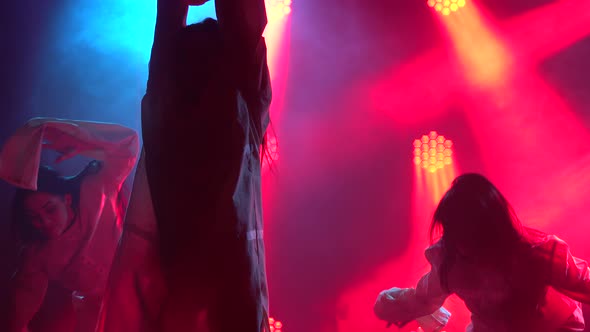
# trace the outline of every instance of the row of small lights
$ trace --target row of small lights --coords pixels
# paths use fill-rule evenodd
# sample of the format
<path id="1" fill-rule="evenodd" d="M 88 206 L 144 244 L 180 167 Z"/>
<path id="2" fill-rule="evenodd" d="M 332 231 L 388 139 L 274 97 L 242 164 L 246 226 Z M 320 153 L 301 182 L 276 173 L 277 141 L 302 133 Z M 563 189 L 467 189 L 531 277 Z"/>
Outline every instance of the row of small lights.
<path id="1" fill-rule="evenodd" d="M 270 330 L 270 332 L 282 332 L 283 325 L 282 322 L 278 321 L 273 318 L 269 318 Z"/>
<path id="2" fill-rule="evenodd" d="M 427 2 L 428 6 L 445 16 L 449 15 L 453 12 L 457 12 L 461 8 L 465 7 L 466 3 L 466 0 L 428 0 Z"/>
<path id="3" fill-rule="evenodd" d="M 446 16 L 451 14 L 452 12 L 456 12 L 460 9 L 466 6 L 466 0 L 427 0 L 427 5 L 432 8 L 436 11 Z M 266 0 L 266 6 L 270 13 L 277 18 L 281 18 L 288 15 L 292 12 L 291 6 L 292 4 L 292 0 Z"/>
<path id="4" fill-rule="evenodd" d="M 424 135 L 419 139 L 414 140 L 413 145 L 413 160 L 414 164 L 432 173 L 447 166 L 452 164 L 453 146 L 452 140 L 446 138 L 442 135 L 440 135 L 435 131 L 431 131 L 428 135 Z"/>
<path id="5" fill-rule="evenodd" d="M 269 20 L 277 20 L 289 15 L 292 11 L 291 4 L 292 6 L 292 0 L 267 0 L 265 1 L 268 17 L 269 15 Z"/>
<path id="6" fill-rule="evenodd" d="M 466 6 L 466 0 L 427 0 L 427 5 L 443 15 L 446 16 L 458 11 L 462 8 Z M 267 0 L 265 1 L 267 9 L 272 17 L 271 18 L 279 19 L 290 14 L 292 11 L 291 4 L 292 6 L 292 0 Z"/>

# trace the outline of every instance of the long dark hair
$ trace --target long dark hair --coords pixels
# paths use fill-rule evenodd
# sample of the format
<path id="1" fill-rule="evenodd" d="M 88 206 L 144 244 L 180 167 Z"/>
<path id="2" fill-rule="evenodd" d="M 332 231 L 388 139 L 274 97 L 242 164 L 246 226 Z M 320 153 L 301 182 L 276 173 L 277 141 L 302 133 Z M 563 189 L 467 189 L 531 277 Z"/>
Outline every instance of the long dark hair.
<path id="1" fill-rule="evenodd" d="M 98 161 L 92 161 L 77 175 L 70 177 L 65 177 L 61 175 L 54 169 L 48 166 L 41 166 L 38 174 L 37 191 L 22 189 L 17 189 L 12 204 L 12 213 L 11 230 L 18 241 L 24 244 L 34 242 L 41 242 L 46 240 L 45 236 L 31 224 L 25 213 L 25 201 L 28 196 L 36 192 L 42 192 L 63 197 L 68 194 L 72 196 L 72 208 L 76 216 L 79 213 L 80 193 L 81 184 L 86 176 L 92 175 L 98 173 L 102 167 L 102 163 Z"/>
<path id="2" fill-rule="evenodd" d="M 430 229 L 431 241 L 438 235 L 442 234 L 441 239 L 444 251 L 444 255 L 440 273 L 441 281 L 444 287 L 448 288 L 447 275 L 458 256 L 470 256 L 468 258 L 483 264 L 490 264 L 499 268 L 527 242 L 523 227 L 509 202 L 489 180 L 480 174 L 469 173 L 457 177 L 453 182 L 450 189 L 444 195 L 435 211 Z"/>
<path id="3" fill-rule="evenodd" d="M 441 286 L 448 291 L 452 292 L 449 286 L 449 272 L 460 259 L 476 266 L 485 265 L 500 274 L 505 282 L 507 292 L 499 308 L 501 320 L 511 328 L 517 327 L 528 331 L 527 326 L 520 326 L 526 323 L 525 317 L 536 314 L 539 303 L 543 300 L 548 284 L 549 267 L 533 249 L 533 243 L 543 233 L 523 227 L 514 210 L 507 200 L 493 184 L 482 175 L 470 173 L 459 176 L 453 182 L 451 187 L 441 200 L 434 214 L 430 230 L 431 241 L 438 234 L 442 234 L 440 239 L 443 250 L 443 256 L 439 271 Z"/>

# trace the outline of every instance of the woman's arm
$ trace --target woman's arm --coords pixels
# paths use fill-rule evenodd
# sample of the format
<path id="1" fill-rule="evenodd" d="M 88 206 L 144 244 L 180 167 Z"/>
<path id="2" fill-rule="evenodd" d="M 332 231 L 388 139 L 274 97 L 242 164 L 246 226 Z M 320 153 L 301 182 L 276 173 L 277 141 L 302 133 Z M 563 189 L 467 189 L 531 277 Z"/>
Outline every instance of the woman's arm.
<path id="1" fill-rule="evenodd" d="M 264 0 L 216 0 L 216 7 L 217 17 L 222 31 L 224 35 L 231 43 L 232 47 L 240 48 L 242 52 L 235 53 L 236 57 L 241 57 L 247 59 L 254 54 L 262 38 L 263 33 L 267 23 L 266 9 Z"/>
<path id="2" fill-rule="evenodd" d="M 139 149 L 139 141 L 137 133 L 133 130 L 116 124 L 47 118 L 34 118 L 21 128 L 6 143 L 0 155 L 0 178 L 14 185 L 28 189 L 36 190 L 37 184 L 37 177 L 41 156 L 41 152 L 44 147 L 53 149 L 62 154 L 60 161 L 77 155 L 81 155 L 102 161 L 103 165 L 101 172 L 109 182 L 120 185 L 130 173 L 135 163 Z"/>
<path id="3" fill-rule="evenodd" d="M 562 240 L 554 236 L 550 236 L 548 241 L 545 246 L 551 250 L 550 260 L 551 268 L 551 276 L 550 283 L 556 290 L 573 299 L 590 305 L 590 269 L 587 261 L 578 258 L 573 256 L 567 244 Z"/>
<path id="4" fill-rule="evenodd" d="M 426 331 L 438 331 L 446 325 L 451 315 L 447 310 L 442 307 L 446 299 L 450 294 L 442 289 L 439 278 L 438 267 L 440 264 L 440 243 L 426 250 L 426 256 L 428 260 L 432 265 L 431 271 L 424 275 L 419 281 L 416 288 L 394 288 L 381 292 L 378 297 L 374 307 L 374 311 L 377 317 L 389 323 L 400 327 L 414 320 L 420 320 L 422 327 Z"/>
<path id="5" fill-rule="evenodd" d="M 447 310 L 442 307 L 447 296 L 444 292 L 436 290 L 431 284 L 433 280 L 431 271 L 421 278 L 416 288 L 393 288 L 380 293 L 374 306 L 374 312 L 378 318 L 396 326 L 401 327 L 414 320 L 420 320 L 425 331 L 437 331 L 446 325 L 451 315 Z"/>
<path id="6" fill-rule="evenodd" d="M 258 98 L 261 92 L 266 91 L 269 95 L 264 97 L 270 100 L 270 80 L 268 72 L 266 44 L 263 35 L 267 22 L 265 0 L 216 0 L 216 11 L 220 27 L 230 59 L 229 65 L 233 67 L 233 71 L 237 74 L 239 88 L 247 95 L 245 99 Z"/>
<path id="7" fill-rule="evenodd" d="M 188 5 L 186 0 L 157 0 L 157 13 L 153 44 L 150 58 L 147 88 L 147 93 L 152 93 L 161 89 L 163 84 L 166 84 L 166 75 L 169 75 L 170 65 L 173 60 L 172 55 L 172 49 L 174 46 L 174 36 L 186 26 L 186 19 L 188 11 Z"/>

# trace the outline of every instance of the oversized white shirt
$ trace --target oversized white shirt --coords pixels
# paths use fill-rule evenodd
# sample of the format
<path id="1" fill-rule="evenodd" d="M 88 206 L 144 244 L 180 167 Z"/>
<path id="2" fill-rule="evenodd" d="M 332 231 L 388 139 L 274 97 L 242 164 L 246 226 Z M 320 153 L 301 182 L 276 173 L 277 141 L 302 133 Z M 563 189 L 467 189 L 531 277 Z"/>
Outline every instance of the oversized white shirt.
<path id="1" fill-rule="evenodd" d="M 590 270 L 586 261 L 574 257 L 564 241 L 553 235 L 538 234 L 531 248 L 535 256 L 547 267 L 548 283 L 537 306 L 535 314 L 529 317 L 523 317 L 519 323 L 530 327 L 531 331 L 539 332 L 572 331 L 584 331 L 584 321 L 580 302 L 590 303 Z M 378 318 L 399 326 L 416 319 L 425 323 L 423 327 L 425 331 L 441 331 L 446 324 L 450 315 L 442 306 L 445 300 L 450 294 L 441 287 L 439 271 L 442 261 L 442 243 L 438 242 L 426 250 L 425 254 L 432 267 L 431 271 L 422 277 L 415 288 L 394 288 L 381 292 L 375 304 L 374 310 Z M 448 277 L 452 292 L 462 299 L 472 314 L 472 321 L 467 328 L 467 332 L 510 332 L 515 331 L 502 316 L 501 310 L 505 309 L 506 300 L 510 295 L 505 283 L 505 277 L 496 272 L 471 265 L 457 263 Z M 539 275 L 528 275 L 526 269 L 517 269 L 522 275 L 509 277 L 519 280 L 537 280 Z"/>
<path id="2" fill-rule="evenodd" d="M 58 238 L 26 247 L 18 270 L 13 277 L 11 291 L 11 330 L 18 331 L 23 330 L 43 303 L 49 280 L 57 282 L 67 289 L 78 294 L 77 299 L 82 300 L 86 297 L 100 297 L 104 290 L 112 261 L 122 230 L 122 217 L 118 202 L 121 186 L 134 167 L 139 150 L 139 141 L 137 133 L 133 130 L 119 125 L 104 123 L 45 118 L 36 118 L 31 120 L 8 139 L 2 150 L 0 157 L 0 178 L 18 187 L 30 190 L 36 190 L 38 173 L 43 145 L 48 127 L 54 132 L 58 131 L 65 135 L 52 135 L 55 143 L 66 146 L 68 142 L 55 142 L 55 140 L 76 140 L 94 148 L 79 154 L 98 160 L 102 165 L 98 173 L 86 176 L 81 184 L 79 210 L 74 224 Z"/>

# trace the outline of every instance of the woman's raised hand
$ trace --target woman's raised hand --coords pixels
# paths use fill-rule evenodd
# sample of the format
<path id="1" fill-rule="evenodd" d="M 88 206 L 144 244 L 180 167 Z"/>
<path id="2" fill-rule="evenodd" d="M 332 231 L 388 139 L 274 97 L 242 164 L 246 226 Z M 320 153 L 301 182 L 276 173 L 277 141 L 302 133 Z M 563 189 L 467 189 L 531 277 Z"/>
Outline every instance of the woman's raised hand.
<path id="1" fill-rule="evenodd" d="M 208 2 L 210 0 L 185 0 L 186 4 L 190 6 L 200 6 Z"/>

